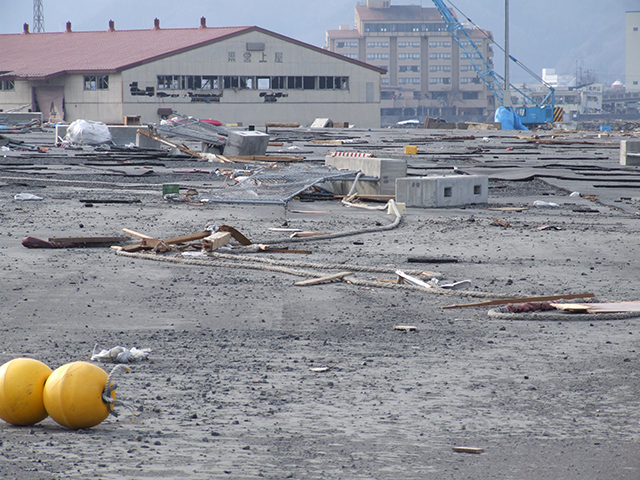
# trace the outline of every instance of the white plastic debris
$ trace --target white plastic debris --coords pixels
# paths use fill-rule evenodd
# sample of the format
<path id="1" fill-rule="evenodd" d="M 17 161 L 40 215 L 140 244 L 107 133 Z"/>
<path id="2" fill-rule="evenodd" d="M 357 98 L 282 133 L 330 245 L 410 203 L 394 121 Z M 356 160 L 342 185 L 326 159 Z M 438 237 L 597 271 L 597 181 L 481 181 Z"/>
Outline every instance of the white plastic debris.
<path id="1" fill-rule="evenodd" d="M 76 145 L 100 145 L 112 142 L 112 136 L 107 125 L 101 122 L 90 121 L 79 119 L 70 124 L 65 135 L 64 140 Z"/>
<path id="2" fill-rule="evenodd" d="M 96 354 L 97 343 L 91 358 L 92 361 L 107 363 L 133 363 L 147 359 L 148 355 L 152 350 L 148 348 L 140 349 L 133 347 L 130 349 L 120 346 L 113 347 L 109 350 L 103 349 L 100 353 Z"/>
<path id="3" fill-rule="evenodd" d="M 568 196 L 573 197 L 579 197 L 581 196 L 580 192 L 575 191 L 573 192 Z"/>
<path id="4" fill-rule="evenodd" d="M 481 141 L 485 143 L 487 143 L 491 140 L 487 137 L 483 137 Z"/>
<path id="5" fill-rule="evenodd" d="M 551 202 L 546 202 L 539 200 L 533 201 L 533 205 L 538 208 L 554 208 L 559 207 L 559 204 Z"/>
<path id="6" fill-rule="evenodd" d="M 16 200 L 21 200 L 25 201 L 25 200 L 29 201 L 38 200 L 43 200 L 43 197 L 40 197 L 36 195 L 28 193 L 19 193 L 14 196 L 15 201 Z"/>

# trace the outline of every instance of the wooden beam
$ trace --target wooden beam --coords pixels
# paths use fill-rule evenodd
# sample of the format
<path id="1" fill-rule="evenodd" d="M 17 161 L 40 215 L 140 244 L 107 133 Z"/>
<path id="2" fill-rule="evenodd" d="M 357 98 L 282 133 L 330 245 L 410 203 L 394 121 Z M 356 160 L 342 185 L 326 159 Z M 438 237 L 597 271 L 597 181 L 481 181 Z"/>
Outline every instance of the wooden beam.
<path id="1" fill-rule="evenodd" d="M 334 274 L 317 278 L 310 279 L 294 283 L 295 286 L 307 286 L 320 284 L 329 283 L 333 282 L 337 280 L 340 280 L 347 276 L 353 275 L 353 272 L 342 272 Z"/>
<path id="2" fill-rule="evenodd" d="M 415 277 L 409 275 L 399 270 L 394 271 L 398 277 L 405 281 L 407 283 L 411 284 L 415 286 L 419 286 L 427 289 L 431 289 L 433 287 L 432 286 L 425 282 Z"/>
<path id="3" fill-rule="evenodd" d="M 458 304 L 439 307 L 443 309 L 462 308 L 508 304 L 513 303 L 521 303 L 543 301 L 549 301 L 562 299 L 591 298 L 596 295 L 592 293 L 583 293 L 581 294 L 569 294 L 545 296 L 499 299 L 473 303 L 463 304 Z"/>

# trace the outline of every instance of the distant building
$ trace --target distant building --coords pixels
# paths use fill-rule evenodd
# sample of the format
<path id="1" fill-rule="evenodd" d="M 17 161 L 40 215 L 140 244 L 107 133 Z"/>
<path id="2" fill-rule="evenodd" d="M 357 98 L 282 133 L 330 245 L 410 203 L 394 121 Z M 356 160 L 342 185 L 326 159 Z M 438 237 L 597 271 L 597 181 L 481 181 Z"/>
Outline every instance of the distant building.
<path id="1" fill-rule="evenodd" d="M 542 80 L 554 88 L 559 87 L 568 87 L 577 85 L 577 77 L 574 75 L 560 75 L 556 74 L 555 69 L 549 68 L 542 68 Z"/>
<path id="2" fill-rule="evenodd" d="M 630 11 L 626 13 L 626 44 L 625 67 L 625 86 L 627 92 L 640 92 L 640 11 Z"/>
<path id="3" fill-rule="evenodd" d="M 449 32 L 437 9 L 413 5 L 396 6 L 385 0 L 367 0 L 365 5 L 358 4 L 355 8 L 355 30 L 343 25 L 337 30 L 327 30 L 326 48 L 349 58 L 366 62 L 387 70 L 381 79 L 381 112 L 383 124 L 389 124 L 412 118 L 466 116 L 471 120 L 484 120 L 495 111 L 495 98 L 479 77 Z M 468 33 L 486 61 L 493 67 L 492 33 L 484 30 L 469 29 Z"/>
<path id="4" fill-rule="evenodd" d="M 363 127 L 380 127 L 380 76 L 383 71 L 374 66 L 330 52 L 258 27 L 232 27 L 210 28 L 202 17 L 200 28 L 162 29 L 157 18 L 152 29 L 119 31 L 111 21 L 108 30 L 96 32 L 73 32 L 69 22 L 65 33 L 29 33 L 26 23 L 22 34 L 0 35 L 0 110 L 27 106 L 33 111 L 42 111 L 45 120 L 69 122 L 80 118 L 122 124 L 125 116 L 141 116 L 141 122 L 156 122 L 173 111 L 199 118 L 215 119 L 228 123 L 263 124 L 267 122 L 297 122 L 309 125 L 318 116 Z"/>
<path id="5" fill-rule="evenodd" d="M 555 107 L 562 107 L 564 111 L 564 121 L 576 120 L 580 115 L 587 114 L 597 114 L 602 113 L 604 85 L 600 83 L 594 83 L 590 84 L 577 86 L 555 86 Z M 542 102 L 549 92 L 548 87 L 543 85 L 524 85 L 516 85 L 521 91 L 525 93 L 538 104 Z M 528 103 L 522 95 L 516 92 L 512 92 L 512 99 L 515 105 L 523 105 Z M 543 69 L 543 79 L 547 80 L 549 77 L 548 69 Z M 547 70 L 547 76 L 545 79 L 545 70 Z"/>

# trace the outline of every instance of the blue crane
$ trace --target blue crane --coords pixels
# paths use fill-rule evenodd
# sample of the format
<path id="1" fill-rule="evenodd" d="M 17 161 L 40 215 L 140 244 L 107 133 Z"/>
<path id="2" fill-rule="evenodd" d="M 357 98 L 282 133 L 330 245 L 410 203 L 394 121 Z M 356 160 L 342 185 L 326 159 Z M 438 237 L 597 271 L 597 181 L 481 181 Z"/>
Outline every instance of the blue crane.
<path id="1" fill-rule="evenodd" d="M 445 4 L 443 0 L 432 0 L 445 23 L 446 27 L 480 78 L 495 96 L 496 100 L 500 105 L 504 104 L 505 90 L 503 86 L 507 84 L 504 78 L 497 73 L 486 60 L 468 33 L 466 28 L 461 24 L 453 13 Z M 525 106 L 516 106 L 515 111 L 521 119 L 522 123 L 526 125 L 533 125 L 554 122 L 555 92 L 553 88 L 515 58 L 509 54 L 509 58 L 531 75 L 540 81 L 549 89 L 549 93 L 539 104 L 523 91 L 510 84 L 509 88 L 519 93 L 531 105 Z"/>

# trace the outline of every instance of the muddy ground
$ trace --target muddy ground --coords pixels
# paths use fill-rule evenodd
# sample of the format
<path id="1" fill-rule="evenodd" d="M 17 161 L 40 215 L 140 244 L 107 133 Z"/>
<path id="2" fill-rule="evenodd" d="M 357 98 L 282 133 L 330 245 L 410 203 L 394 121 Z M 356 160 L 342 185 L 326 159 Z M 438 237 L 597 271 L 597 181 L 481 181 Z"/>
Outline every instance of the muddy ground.
<path id="1" fill-rule="evenodd" d="M 89 359 L 95 345 L 152 348 L 151 357 L 118 378 L 118 397 L 139 409 L 135 418 L 126 409 L 90 430 L 69 431 L 49 418 L 31 428 L 0 424 L 0 477 L 17 479 L 252 478 L 341 479 L 639 479 L 638 439 L 640 435 L 639 318 L 574 320 L 570 315 L 496 320 L 486 315 L 490 307 L 443 309 L 439 307 L 503 297 L 593 292 L 600 301 L 638 300 L 640 217 L 631 211 L 579 197 L 538 179 L 520 182 L 490 181 L 489 204 L 447 209 L 409 209 L 398 229 L 295 245 L 312 254 L 253 254 L 284 261 L 347 265 L 326 271 L 331 274 L 354 265 L 438 272 L 442 281 L 472 280 L 467 293 L 440 294 L 400 288 L 380 288 L 340 282 L 308 287 L 293 286 L 303 278 L 281 272 L 201 264 L 182 264 L 119 256 L 110 248 L 26 249 L 21 237 L 115 236 L 125 227 L 160 238 L 199 232 L 208 224 L 234 226 L 255 242 L 276 245 L 286 234 L 268 231 L 275 226 L 334 233 L 392 223 L 393 217 L 383 212 L 347 209 L 335 201 L 290 202 L 288 206 L 204 205 L 165 202 L 157 185 L 165 183 L 207 183 L 207 175 L 150 175 L 134 178 L 3 172 L 0 178 L 0 364 L 20 356 L 36 358 L 54 368 L 72 361 Z M 44 155 L 13 154 L 3 161 L 29 164 L 61 163 L 54 148 Z M 139 198 L 142 203 L 85 205 L 79 198 Z M 457 263 L 409 264 L 409 257 L 457 258 Z M 397 278 L 391 273 L 355 272 L 358 279 Z M 20 191 L 43 196 L 43 201 L 14 201 Z M 484 448 L 481 454 L 455 453 L 456 445 Z M 535 209 L 531 203 L 539 199 L 560 204 L 557 208 Z M 163 164 L 191 167 L 203 164 L 162 159 Z M 524 211 L 494 211 L 488 207 L 522 206 Z M 417 331 L 405 333 L 392 329 L 398 325 L 417 326 Z M 509 222 L 508 229 L 495 223 L 493 217 Z M 559 230 L 537 230 L 542 225 L 557 226 Z M 616 162 L 616 151 L 609 150 L 609 161 Z M 329 366 L 323 373 L 310 367 Z"/>

